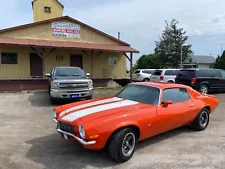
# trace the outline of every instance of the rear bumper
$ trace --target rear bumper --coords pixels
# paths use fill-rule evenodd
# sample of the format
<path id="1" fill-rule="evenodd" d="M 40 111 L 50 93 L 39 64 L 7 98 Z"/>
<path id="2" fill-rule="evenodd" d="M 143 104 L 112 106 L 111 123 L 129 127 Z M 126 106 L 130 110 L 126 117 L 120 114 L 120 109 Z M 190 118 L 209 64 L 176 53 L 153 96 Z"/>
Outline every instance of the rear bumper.
<path id="1" fill-rule="evenodd" d="M 82 98 L 91 97 L 93 94 L 93 89 L 82 91 L 65 90 L 52 89 L 51 88 L 50 93 L 51 97 L 57 99 L 70 99 L 71 97 L 71 95 L 78 95 L 78 98 Z"/>

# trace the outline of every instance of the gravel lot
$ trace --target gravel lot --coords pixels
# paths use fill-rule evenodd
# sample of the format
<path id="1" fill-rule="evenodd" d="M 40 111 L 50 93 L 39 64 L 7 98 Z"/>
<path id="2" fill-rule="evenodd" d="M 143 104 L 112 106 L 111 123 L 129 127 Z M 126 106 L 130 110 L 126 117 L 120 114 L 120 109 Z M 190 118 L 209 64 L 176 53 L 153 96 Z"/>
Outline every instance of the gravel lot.
<path id="1" fill-rule="evenodd" d="M 14 93 L 0 94 L 1 101 L 0 102 L 0 169 L 88 169 L 103 168 L 128 169 L 132 168 L 139 169 L 153 169 L 157 168 L 162 169 L 180 169 L 187 168 L 196 169 L 225 168 L 225 94 L 216 94 L 220 101 L 220 105 L 211 117 L 210 124 L 206 130 L 202 132 L 196 132 L 184 127 L 179 129 L 174 130 L 139 143 L 136 151 L 132 159 L 126 163 L 120 165 L 111 160 L 112 159 L 103 152 L 99 151 L 91 151 L 84 149 L 77 144 L 61 139 L 55 130 L 56 125 L 52 120 L 52 112 L 53 106 L 50 104 L 47 92 L 40 91 L 29 93 Z M 115 91 L 102 90 L 102 92 L 98 92 L 95 97 L 105 96 L 113 94 Z"/>

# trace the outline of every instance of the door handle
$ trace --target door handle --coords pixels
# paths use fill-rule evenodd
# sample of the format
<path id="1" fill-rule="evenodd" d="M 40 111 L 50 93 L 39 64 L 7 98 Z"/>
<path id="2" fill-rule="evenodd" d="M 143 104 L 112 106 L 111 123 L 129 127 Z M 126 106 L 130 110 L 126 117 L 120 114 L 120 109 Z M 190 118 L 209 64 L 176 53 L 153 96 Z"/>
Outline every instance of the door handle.
<path id="1" fill-rule="evenodd" d="M 194 107 L 194 104 L 191 104 L 190 107 Z"/>

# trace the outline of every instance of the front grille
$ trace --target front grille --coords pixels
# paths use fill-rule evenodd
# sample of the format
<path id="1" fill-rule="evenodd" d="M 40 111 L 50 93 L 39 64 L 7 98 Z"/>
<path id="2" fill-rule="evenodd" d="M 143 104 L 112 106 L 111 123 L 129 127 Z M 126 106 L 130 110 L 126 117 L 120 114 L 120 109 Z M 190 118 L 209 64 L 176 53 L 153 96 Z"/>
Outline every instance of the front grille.
<path id="1" fill-rule="evenodd" d="M 61 122 L 59 122 L 58 125 L 59 129 L 61 129 L 63 131 L 73 134 L 74 133 L 73 130 L 73 126 L 69 124 Z"/>
<path id="2" fill-rule="evenodd" d="M 60 89 L 88 89 L 88 83 L 60 83 L 59 86 Z"/>

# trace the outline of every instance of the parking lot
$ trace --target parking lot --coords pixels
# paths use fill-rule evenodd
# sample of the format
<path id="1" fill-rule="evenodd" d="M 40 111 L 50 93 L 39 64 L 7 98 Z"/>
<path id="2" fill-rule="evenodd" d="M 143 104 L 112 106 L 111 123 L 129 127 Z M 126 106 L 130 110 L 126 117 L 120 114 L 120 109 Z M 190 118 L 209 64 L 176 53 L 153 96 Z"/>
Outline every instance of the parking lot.
<path id="1" fill-rule="evenodd" d="M 105 152 L 99 151 L 92 151 L 84 149 L 78 144 L 61 139 L 55 130 L 56 124 L 52 121 L 53 111 L 53 107 L 50 103 L 47 92 L 42 91 L 27 93 L 8 93 L 0 94 L 1 101 L 0 102 L 0 169 L 86 169 L 103 168 L 128 169 L 132 168 L 139 169 L 152 169 L 156 168 L 163 169 L 178 169 L 187 168 L 196 169 L 225 168 L 225 94 L 216 94 L 220 101 L 220 105 L 211 117 L 209 126 L 204 132 L 197 132 L 184 127 L 149 139 L 138 144 L 137 149 L 132 159 L 126 163 L 122 164 L 118 164 L 112 160 Z M 100 92 L 95 93 L 95 97 L 102 97 L 114 94 L 117 91 L 113 90 L 111 91 L 103 90 Z"/>

